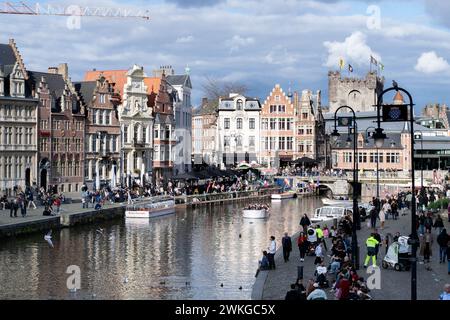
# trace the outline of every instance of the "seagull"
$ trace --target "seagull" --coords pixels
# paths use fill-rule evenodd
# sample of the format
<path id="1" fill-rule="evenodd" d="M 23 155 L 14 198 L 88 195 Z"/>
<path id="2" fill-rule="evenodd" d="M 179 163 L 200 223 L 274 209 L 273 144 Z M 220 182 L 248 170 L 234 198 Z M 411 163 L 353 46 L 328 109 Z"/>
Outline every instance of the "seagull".
<path id="1" fill-rule="evenodd" d="M 52 239 L 51 234 L 52 234 L 52 230 L 50 230 L 44 237 L 44 241 L 45 239 L 50 246 L 51 247 L 53 248 L 54 246 L 51 239 Z"/>
<path id="2" fill-rule="evenodd" d="M 240 239 L 242 237 L 240 233 L 239 236 Z"/>
<path id="3" fill-rule="evenodd" d="M 241 287 L 240 285 L 239 290 L 242 290 L 242 286 Z"/>
<path id="4" fill-rule="evenodd" d="M 161 285 L 165 285 L 165 281 L 161 281 L 160 284 Z"/>
<path id="5" fill-rule="evenodd" d="M 128 283 L 128 278 L 126 277 L 124 277 L 123 282 L 124 284 Z"/>
<path id="6" fill-rule="evenodd" d="M 396 81 L 394 79 L 392 82 L 394 88 L 397 89 L 398 87 L 398 85 Z"/>
<path id="7" fill-rule="evenodd" d="M 224 286 L 222 282 L 220 285 L 222 288 Z"/>

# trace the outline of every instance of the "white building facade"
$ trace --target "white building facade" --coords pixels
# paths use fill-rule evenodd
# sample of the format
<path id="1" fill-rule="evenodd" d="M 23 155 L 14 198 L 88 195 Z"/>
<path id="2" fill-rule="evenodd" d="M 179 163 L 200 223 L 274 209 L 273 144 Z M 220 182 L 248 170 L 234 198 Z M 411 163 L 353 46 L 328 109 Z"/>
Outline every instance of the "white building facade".
<path id="1" fill-rule="evenodd" d="M 223 168 L 227 166 L 233 166 L 243 161 L 250 163 L 253 161 L 259 162 L 258 157 L 260 153 L 260 121 L 261 105 L 258 99 L 254 98 L 249 98 L 242 95 L 231 93 L 228 98 L 221 98 L 219 101 L 218 111 L 216 143 L 215 144 L 217 151 L 214 157 L 216 164 Z"/>
<path id="2" fill-rule="evenodd" d="M 23 190 L 28 186 L 36 185 L 37 181 L 37 156 L 38 152 L 37 143 L 37 109 L 39 100 L 33 97 L 33 93 L 27 85 L 28 75 L 20 55 L 13 40 L 10 40 L 9 44 L 0 44 L 0 188 L 1 192 L 11 196 L 18 187 Z"/>
<path id="3" fill-rule="evenodd" d="M 121 143 L 122 174 L 126 175 L 128 184 L 131 178 L 140 181 L 144 177 L 148 182 L 152 174 L 153 132 L 153 125 L 154 119 L 152 113 L 152 108 L 148 106 L 147 88 L 144 82 L 146 75 L 142 67 L 135 65 L 127 72 L 127 80 L 125 86 L 124 84 L 122 103 L 119 107 L 119 120 L 121 128 Z"/>

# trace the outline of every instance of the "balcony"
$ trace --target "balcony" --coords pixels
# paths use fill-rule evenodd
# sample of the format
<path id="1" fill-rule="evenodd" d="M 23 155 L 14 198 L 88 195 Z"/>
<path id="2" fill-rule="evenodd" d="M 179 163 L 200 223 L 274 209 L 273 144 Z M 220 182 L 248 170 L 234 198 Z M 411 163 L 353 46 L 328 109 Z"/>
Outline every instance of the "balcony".
<path id="1" fill-rule="evenodd" d="M 145 148 L 145 142 L 142 140 L 133 140 L 131 144 L 132 144 L 132 147 L 137 148 Z"/>

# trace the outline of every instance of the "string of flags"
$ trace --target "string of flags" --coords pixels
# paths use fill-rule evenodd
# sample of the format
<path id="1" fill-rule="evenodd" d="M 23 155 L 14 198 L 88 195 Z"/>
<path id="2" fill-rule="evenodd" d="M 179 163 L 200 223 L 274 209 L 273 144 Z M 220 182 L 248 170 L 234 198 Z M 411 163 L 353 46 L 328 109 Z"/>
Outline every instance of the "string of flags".
<path id="1" fill-rule="evenodd" d="M 370 58 L 370 72 L 372 72 L 372 66 L 376 66 L 378 70 L 379 68 L 380 74 L 383 70 L 384 71 L 385 66 L 371 55 Z M 345 68 L 346 64 L 345 60 L 341 57 L 340 59 L 339 57 L 339 67 L 341 71 Z M 348 64 L 348 71 L 349 73 L 353 73 L 354 69 L 352 65 L 350 64 Z"/>

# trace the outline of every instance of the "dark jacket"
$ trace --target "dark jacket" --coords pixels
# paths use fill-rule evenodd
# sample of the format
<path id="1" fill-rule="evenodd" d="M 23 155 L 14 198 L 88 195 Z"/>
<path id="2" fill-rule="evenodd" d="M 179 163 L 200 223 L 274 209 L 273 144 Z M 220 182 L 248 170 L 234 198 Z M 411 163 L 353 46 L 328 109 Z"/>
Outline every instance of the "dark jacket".
<path id="1" fill-rule="evenodd" d="M 286 301 L 296 301 L 301 300 L 301 296 L 299 291 L 297 289 L 293 289 L 293 290 L 288 291 L 285 298 Z"/>
<path id="2" fill-rule="evenodd" d="M 309 226 L 311 223 L 309 218 L 304 216 L 303 216 L 300 221 L 300 225 L 303 226 Z"/>
<path id="3" fill-rule="evenodd" d="M 282 238 L 282 244 L 283 248 L 289 251 L 293 250 L 292 249 L 292 244 L 291 237 L 287 236 L 286 238 L 286 236 Z"/>
<path id="4" fill-rule="evenodd" d="M 436 219 L 433 225 L 434 228 L 439 228 L 439 227 L 443 228 L 444 227 L 443 220 L 441 219 Z"/>
<path id="5" fill-rule="evenodd" d="M 446 247 L 448 244 L 449 239 L 449 235 L 446 233 L 442 232 L 438 235 L 437 239 L 438 245 L 442 247 Z"/>

